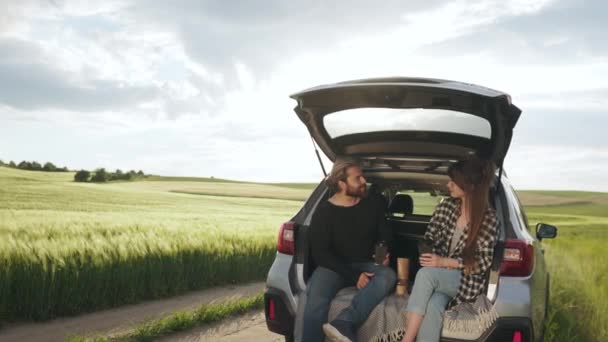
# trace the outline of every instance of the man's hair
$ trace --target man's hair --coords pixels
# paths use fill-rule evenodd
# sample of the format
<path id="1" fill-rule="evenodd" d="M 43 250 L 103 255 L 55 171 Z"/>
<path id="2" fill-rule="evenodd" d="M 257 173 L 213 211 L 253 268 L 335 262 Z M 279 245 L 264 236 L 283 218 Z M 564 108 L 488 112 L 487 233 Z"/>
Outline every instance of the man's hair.
<path id="1" fill-rule="evenodd" d="M 362 167 L 356 160 L 352 159 L 340 159 L 335 161 L 333 165 L 332 169 L 326 180 L 326 183 L 330 189 L 334 192 L 339 192 L 340 190 L 338 183 L 340 181 L 346 182 L 347 176 L 347 170 L 352 167 Z"/>

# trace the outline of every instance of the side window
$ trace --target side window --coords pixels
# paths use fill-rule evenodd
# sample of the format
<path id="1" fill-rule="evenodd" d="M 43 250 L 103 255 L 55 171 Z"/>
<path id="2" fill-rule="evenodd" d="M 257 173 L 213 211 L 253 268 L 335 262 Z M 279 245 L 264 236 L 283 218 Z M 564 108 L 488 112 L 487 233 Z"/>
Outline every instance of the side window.
<path id="1" fill-rule="evenodd" d="M 520 221 L 522 221 L 523 225 L 524 228 L 525 226 L 527 230 L 531 231 L 531 227 L 530 226 L 523 206 L 522 206 L 520 201 L 515 191 L 513 191 L 514 197 L 516 200 L 516 204 L 518 216 L 520 216 Z"/>
<path id="2" fill-rule="evenodd" d="M 529 230 L 527 219 L 524 212 L 522 208 L 519 200 L 514 190 L 511 186 L 508 186 L 509 198 L 510 205 L 513 209 L 516 215 L 520 229 Z"/>

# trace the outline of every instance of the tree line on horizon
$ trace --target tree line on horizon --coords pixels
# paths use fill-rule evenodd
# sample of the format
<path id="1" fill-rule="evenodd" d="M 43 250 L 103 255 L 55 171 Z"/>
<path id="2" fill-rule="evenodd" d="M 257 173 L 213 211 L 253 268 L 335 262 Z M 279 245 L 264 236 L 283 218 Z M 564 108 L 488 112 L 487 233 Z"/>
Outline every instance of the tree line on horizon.
<path id="1" fill-rule="evenodd" d="M 99 168 L 92 172 L 84 169 L 76 172 L 74 176 L 74 182 L 104 182 L 117 180 L 121 180 L 132 181 L 138 179 L 144 178 L 146 176 L 142 170 L 137 171 L 131 170 L 127 172 L 123 172 L 122 170 L 118 169 L 114 172 L 109 172 L 104 169 L 106 168 Z"/>
<path id="2" fill-rule="evenodd" d="M 127 172 L 124 172 L 118 168 L 115 172 L 109 172 L 104 168 L 100 168 L 93 171 L 90 171 L 82 169 L 76 172 L 74 176 L 74 182 L 104 182 L 118 180 L 123 180 L 130 181 L 143 178 L 146 176 L 142 170 L 137 171 L 131 170 Z M 35 161 L 30 162 L 28 161 L 23 161 L 18 164 L 11 160 L 8 164 L 1 160 L 0 160 L 0 166 L 24 170 L 33 171 L 58 172 L 69 172 L 70 170 L 66 167 L 58 168 L 53 163 L 48 162 L 41 164 Z"/>
<path id="3" fill-rule="evenodd" d="M 35 161 L 29 162 L 31 161 L 22 161 L 18 164 L 11 160 L 8 164 L 0 160 L 0 166 L 4 166 L 18 169 L 34 171 L 57 172 L 67 172 L 69 171 L 67 167 L 62 167 L 62 168 L 55 166 L 52 162 L 48 162 L 41 164 Z"/>

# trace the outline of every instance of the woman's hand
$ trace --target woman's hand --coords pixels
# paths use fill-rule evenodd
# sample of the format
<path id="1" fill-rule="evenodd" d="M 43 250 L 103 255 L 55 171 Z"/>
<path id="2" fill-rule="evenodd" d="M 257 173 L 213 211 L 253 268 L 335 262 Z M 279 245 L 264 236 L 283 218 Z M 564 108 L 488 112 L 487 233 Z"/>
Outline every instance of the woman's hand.
<path id="1" fill-rule="evenodd" d="M 437 267 L 449 269 L 459 269 L 459 260 L 451 258 L 441 257 L 435 254 L 427 253 L 423 253 L 420 257 L 420 262 L 422 266 L 429 267 Z"/>
<path id="2" fill-rule="evenodd" d="M 423 253 L 419 258 L 421 266 L 426 267 L 442 267 L 442 260 L 443 258 L 437 255 L 438 254 L 428 253 Z"/>
<path id="3" fill-rule="evenodd" d="M 436 254 L 428 253 L 424 253 L 419 258 L 421 266 L 426 267 L 445 267 L 445 258 L 441 257 Z"/>

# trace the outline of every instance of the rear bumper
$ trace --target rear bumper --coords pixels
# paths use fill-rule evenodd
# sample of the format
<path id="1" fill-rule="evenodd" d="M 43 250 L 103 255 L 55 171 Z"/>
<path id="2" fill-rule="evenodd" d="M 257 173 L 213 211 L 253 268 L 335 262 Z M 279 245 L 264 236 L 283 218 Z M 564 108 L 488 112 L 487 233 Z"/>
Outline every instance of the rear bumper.
<path id="1" fill-rule="evenodd" d="M 489 329 L 479 338 L 475 342 L 510 342 L 517 341 L 513 338 L 518 331 L 522 342 L 534 342 L 532 323 L 529 318 L 517 317 L 502 317 L 497 319 L 493 326 Z M 441 338 L 440 342 L 471 342 L 471 340 L 466 340 L 447 338 Z"/>
<path id="2" fill-rule="evenodd" d="M 287 305 L 288 301 L 287 296 L 283 291 L 275 288 L 266 288 L 264 295 L 264 302 L 266 323 L 269 330 L 272 332 L 286 336 L 293 336 L 295 314 L 289 305 Z M 271 317 L 271 303 L 274 303 L 274 317 Z"/>

